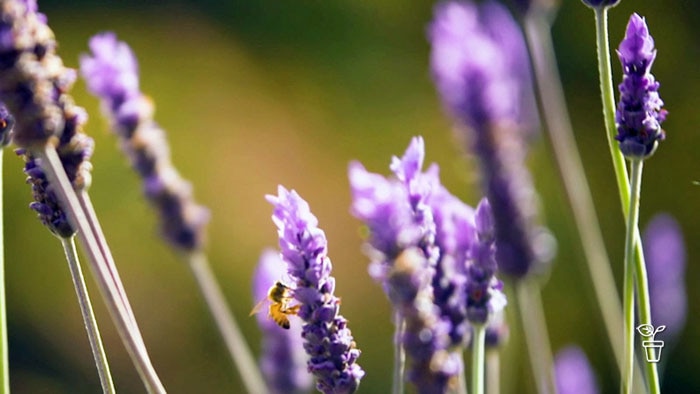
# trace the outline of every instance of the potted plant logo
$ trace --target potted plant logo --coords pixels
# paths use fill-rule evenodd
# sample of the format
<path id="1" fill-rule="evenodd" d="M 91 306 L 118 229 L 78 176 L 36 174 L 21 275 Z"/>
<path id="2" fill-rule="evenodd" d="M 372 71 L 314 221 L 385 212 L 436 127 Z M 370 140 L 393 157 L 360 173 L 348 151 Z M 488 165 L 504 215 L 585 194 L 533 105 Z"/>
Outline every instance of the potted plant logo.
<path id="1" fill-rule="evenodd" d="M 660 340 L 655 340 L 655 335 L 660 332 L 664 331 L 666 327 L 665 325 L 658 326 L 655 330 L 651 324 L 643 324 L 637 327 L 637 330 L 641 336 L 647 339 L 642 342 L 642 346 L 645 348 L 646 360 L 651 363 L 657 363 L 660 361 L 661 351 L 664 345 L 664 341 Z"/>

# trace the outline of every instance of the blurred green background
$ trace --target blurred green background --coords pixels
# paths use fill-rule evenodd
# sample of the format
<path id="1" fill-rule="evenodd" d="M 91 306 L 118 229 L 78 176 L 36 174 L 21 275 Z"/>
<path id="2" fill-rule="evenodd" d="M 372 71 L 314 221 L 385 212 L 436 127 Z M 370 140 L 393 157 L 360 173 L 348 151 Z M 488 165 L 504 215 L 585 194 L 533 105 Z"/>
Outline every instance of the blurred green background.
<path id="1" fill-rule="evenodd" d="M 280 184 L 296 189 L 310 204 L 327 236 L 343 312 L 363 353 L 359 361 L 367 373 L 360 392 L 384 393 L 389 391 L 393 331 L 388 303 L 379 286 L 369 278 L 358 223 L 349 214 L 350 196 L 346 174 L 348 162 L 357 158 L 373 171 L 387 174 L 391 154 L 401 154 L 414 134 L 426 139 L 427 162 L 439 162 L 444 185 L 471 205 L 480 199 L 475 160 L 462 154 L 430 81 L 425 28 L 432 16 L 432 1 L 271 0 L 155 2 L 146 5 L 136 1 L 44 2 L 40 4 L 56 34 L 64 62 L 75 68 L 91 34 L 110 29 L 131 45 L 139 58 L 143 90 L 155 100 L 157 121 L 168 131 L 174 161 L 184 176 L 192 181 L 197 199 L 212 210 L 208 249 L 215 272 L 254 352 L 258 353 L 260 336 L 254 319 L 246 317 L 252 306 L 250 277 L 262 248 L 276 245 L 276 231 L 270 219 L 271 207 L 263 198 Z M 171 393 L 241 393 L 240 382 L 184 264 L 160 241 L 152 212 L 142 199 L 139 181 L 129 168 L 96 105 L 80 81 L 72 93 L 92 116 L 87 131 L 97 140 L 91 193 L 157 371 Z M 624 0 L 610 14 L 611 47 L 617 47 L 631 12 L 646 16 L 659 51 L 654 70 L 670 115 L 665 125 L 668 138 L 645 168 L 641 217 L 642 226 L 658 211 L 669 212 L 680 220 L 688 248 L 688 323 L 678 344 L 664 348 L 664 393 L 700 392 L 700 339 L 699 298 L 696 235 L 700 232 L 698 206 L 700 172 L 697 163 L 700 92 L 698 25 L 700 21 L 700 2 L 688 0 Z M 12 388 L 14 393 L 93 393 L 101 391 L 60 244 L 41 226 L 27 206 L 31 197 L 18 158 L 5 154 L 5 212 L 8 308 Z M 543 294 L 552 345 L 555 350 L 574 342 L 583 347 L 592 362 L 603 392 L 616 392 L 618 376 L 593 297 L 579 242 L 547 141 L 539 137 L 528 160 L 543 202 L 543 219 L 558 239 L 559 252 Z M 552 29 L 569 106 L 617 282 L 621 285 L 624 228 L 602 123 L 595 58 L 593 13 L 576 0 L 565 0 Z M 94 288 L 90 285 L 119 393 L 139 393 L 144 391 Z M 534 393 L 517 321 L 512 323 L 511 338 L 503 353 L 504 392 Z M 613 71 L 618 84 L 621 70 L 615 59 Z"/>

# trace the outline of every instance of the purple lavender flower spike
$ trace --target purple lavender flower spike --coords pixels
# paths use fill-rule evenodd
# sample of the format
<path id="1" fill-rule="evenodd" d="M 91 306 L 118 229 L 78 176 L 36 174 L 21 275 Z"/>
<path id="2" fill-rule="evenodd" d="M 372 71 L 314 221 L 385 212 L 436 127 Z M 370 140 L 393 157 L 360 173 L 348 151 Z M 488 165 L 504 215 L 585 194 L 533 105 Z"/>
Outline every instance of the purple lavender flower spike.
<path id="1" fill-rule="evenodd" d="M 490 205 L 487 199 L 483 199 L 477 207 L 475 215 L 476 232 L 478 241 L 473 243 L 469 255 L 469 262 L 467 266 L 467 275 L 468 281 L 466 285 L 467 303 L 467 318 L 472 324 L 485 325 L 492 319 L 495 314 L 500 312 L 506 305 L 506 298 L 502 291 L 503 285 L 495 276 L 497 269 L 495 239 L 494 220 Z"/>
<path id="2" fill-rule="evenodd" d="M 356 362 L 361 352 L 357 348 L 347 324 L 347 320 L 339 314 L 340 300 L 334 294 L 335 280 L 331 275 L 332 265 L 327 253 L 327 242 L 324 232 L 317 227 L 319 221 L 311 212 L 308 204 L 294 190 L 290 191 L 279 185 L 277 196 L 269 195 L 265 197 L 274 206 L 273 221 L 278 228 L 281 255 L 287 266 L 287 273 L 295 283 L 294 296 L 301 306 L 297 315 L 305 322 L 302 328 L 305 350 L 309 356 L 308 369 L 317 379 L 317 389 L 326 394 L 352 393 L 356 391 L 364 372 Z"/>
<path id="3" fill-rule="evenodd" d="M 555 357 L 554 364 L 557 390 L 559 394 L 595 394 L 599 393 L 594 373 L 585 354 L 579 347 L 571 345 L 559 351 Z"/>
<path id="4" fill-rule="evenodd" d="M 264 313 L 257 313 L 257 321 L 262 333 L 262 355 L 260 359 L 261 370 L 268 383 L 268 388 L 272 394 L 299 394 L 308 393 L 312 383 L 311 375 L 306 370 L 306 356 L 302 342 L 302 330 L 300 325 L 292 323 L 289 329 L 284 329 L 280 327 Z M 277 281 L 286 277 L 286 264 L 274 250 L 266 249 L 261 256 L 253 278 L 253 292 L 254 300 L 261 300 L 265 298 L 270 287 Z"/>
<path id="5" fill-rule="evenodd" d="M 56 45 L 52 32 L 46 24 L 46 17 L 38 12 L 36 1 L 5 1 L 0 7 L 2 18 L 0 25 L 0 97 L 7 106 L 2 106 L 0 113 L 2 119 L 3 145 L 9 141 L 9 130 L 13 125 L 12 142 L 23 148 L 53 143 L 69 180 L 76 191 L 85 190 L 91 185 L 91 158 L 94 146 L 93 140 L 82 132 L 88 116 L 83 108 L 76 106 L 68 93 L 77 77 L 74 70 L 65 68 L 60 58 L 55 53 Z M 57 201 L 54 193 L 39 165 L 26 149 L 21 149 L 17 152 L 24 157 L 27 183 L 31 184 L 34 201 L 29 207 L 37 212 L 41 221 L 55 234 L 61 237 L 73 236 L 74 232 Z"/>
<path id="6" fill-rule="evenodd" d="M 143 179 L 144 194 L 159 212 L 161 231 L 168 242 L 176 248 L 187 251 L 195 251 L 203 248 L 205 239 L 205 227 L 209 219 L 208 209 L 194 203 L 190 184 L 182 178 L 171 163 L 170 153 L 164 132 L 153 120 L 153 104 L 139 89 L 138 69 L 136 59 L 131 50 L 125 43 L 118 41 L 113 33 L 104 33 L 94 36 L 90 41 L 91 55 L 82 55 L 81 60 L 81 72 L 91 92 L 101 100 L 103 110 L 111 121 L 113 130 L 121 140 L 122 149 L 129 158 L 133 167 Z"/>
<path id="7" fill-rule="evenodd" d="M 449 1 L 438 5 L 428 34 L 432 45 L 431 66 L 436 87 L 446 107 L 461 125 L 471 129 L 469 150 L 478 156 L 483 176 L 483 189 L 493 207 L 499 267 L 506 275 L 521 278 L 530 272 L 540 270 L 546 261 L 545 254 L 538 252 L 535 247 L 536 233 L 534 229 L 537 212 L 537 198 L 525 162 L 523 130 L 533 117 L 527 114 L 534 108 L 531 81 L 522 70 L 528 63 L 523 61 L 524 42 L 515 23 L 502 5 L 490 2 L 478 6 L 470 2 Z"/>
<path id="8" fill-rule="evenodd" d="M 665 134 L 661 128 L 661 124 L 667 116 L 667 111 L 662 109 L 663 103 L 658 93 L 659 85 L 650 71 L 656 55 L 653 39 L 650 35 L 645 20 L 636 13 L 630 17 L 625 36 L 620 45 L 617 52 L 622 64 L 624 76 L 622 82 L 619 86 L 620 96 L 616 114 L 616 121 L 618 133 L 616 137 L 622 152 L 626 157 L 643 159 L 652 155 L 660 141 L 664 140 Z"/>
<path id="9" fill-rule="evenodd" d="M 669 214 L 658 214 L 651 219 L 644 232 L 644 249 L 648 274 L 652 321 L 655 326 L 666 325 L 664 335 L 668 338 L 677 338 L 683 329 L 685 322 L 687 310 L 687 297 L 685 285 L 685 276 L 686 254 L 682 231 L 679 225 Z"/>
<path id="10" fill-rule="evenodd" d="M 56 44 L 53 33 L 46 23 L 46 17 L 36 12 L 36 3 L 13 0 L 8 0 L 0 4 L 0 98 L 15 118 L 16 124 L 12 142 L 21 147 L 40 146 L 44 144 L 53 136 L 60 135 L 63 125 L 63 119 L 57 98 L 62 92 L 56 90 L 55 82 L 61 80 L 66 72 L 61 60 L 55 53 Z M 31 94 L 31 100 L 27 99 L 27 94 Z"/>
<path id="11" fill-rule="evenodd" d="M 353 196 L 352 213 L 369 227 L 370 275 L 382 285 L 389 299 L 405 321 L 406 329 L 401 342 L 409 358 L 409 379 L 420 393 L 444 392 L 455 384 L 457 375 L 462 367 L 458 352 L 452 351 L 464 344 L 469 334 L 466 318 L 466 304 L 464 288 L 466 281 L 466 253 L 474 238 L 473 211 L 441 186 L 436 164 L 423 173 L 424 141 L 418 137 L 412 140 L 402 158 L 392 158 L 391 169 L 396 177 L 388 178 L 367 171 L 358 163 L 350 163 L 349 176 Z"/>

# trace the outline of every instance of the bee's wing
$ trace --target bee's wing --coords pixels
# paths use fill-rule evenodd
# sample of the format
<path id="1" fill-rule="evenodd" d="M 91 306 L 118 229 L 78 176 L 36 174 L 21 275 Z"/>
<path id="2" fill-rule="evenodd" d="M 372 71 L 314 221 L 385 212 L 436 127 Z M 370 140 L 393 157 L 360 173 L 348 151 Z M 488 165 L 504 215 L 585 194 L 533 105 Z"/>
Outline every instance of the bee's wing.
<path id="1" fill-rule="evenodd" d="M 251 316 L 261 311 L 265 305 L 267 300 L 267 298 L 264 298 L 254 306 L 254 307 L 249 314 L 249 316 Z"/>

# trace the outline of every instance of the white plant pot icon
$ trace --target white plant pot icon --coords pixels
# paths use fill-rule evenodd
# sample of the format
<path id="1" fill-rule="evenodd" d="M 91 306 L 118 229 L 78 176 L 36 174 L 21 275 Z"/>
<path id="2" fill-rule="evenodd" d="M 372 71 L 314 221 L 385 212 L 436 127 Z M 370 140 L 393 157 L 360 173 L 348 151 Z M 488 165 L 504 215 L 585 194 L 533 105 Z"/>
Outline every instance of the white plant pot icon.
<path id="1" fill-rule="evenodd" d="M 642 345 L 645 349 L 645 354 L 647 362 L 652 363 L 659 363 L 662 349 L 664 345 L 664 341 L 660 340 L 655 340 L 655 336 L 656 334 L 665 330 L 666 326 L 662 325 L 656 328 L 649 324 L 643 324 L 637 327 L 637 329 L 641 336 L 645 337 L 647 340 L 643 341 Z"/>
<path id="2" fill-rule="evenodd" d="M 649 341 L 643 341 L 642 344 L 645 349 L 646 353 L 646 358 L 647 362 L 654 363 L 659 363 L 661 356 L 661 352 L 664 345 L 664 341 L 658 340 L 653 340 Z"/>

